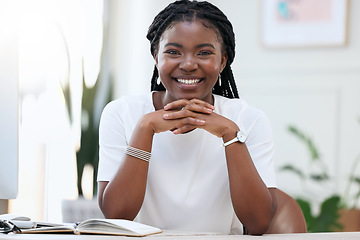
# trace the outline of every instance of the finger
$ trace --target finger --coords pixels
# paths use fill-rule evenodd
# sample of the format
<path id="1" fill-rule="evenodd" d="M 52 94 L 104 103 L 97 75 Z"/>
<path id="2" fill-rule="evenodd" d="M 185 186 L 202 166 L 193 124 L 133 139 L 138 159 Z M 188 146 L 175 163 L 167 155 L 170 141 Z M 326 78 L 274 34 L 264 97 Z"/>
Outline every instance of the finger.
<path id="1" fill-rule="evenodd" d="M 185 106 L 189 103 L 190 103 L 190 101 L 186 99 L 179 99 L 181 100 L 177 100 L 173 102 L 169 103 L 168 104 L 164 106 L 164 110 L 168 110 L 181 108 Z"/>
<path id="2" fill-rule="evenodd" d="M 186 102 L 182 101 L 178 101 L 176 102 L 175 102 L 168 104 L 165 110 L 167 110 L 167 111 L 176 109 L 180 111 L 188 110 L 194 112 L 209 114 L 213 112 L 214 109 L 201 105 L 196 104 L 191 102 L 189 102 L 184 106 L 183 104 Z M 191 116 L 191 114 L 177 114 L 173 115 L 169 114 L 174 118 L 184 117 L 187 116 Z M 208 105 L 206 106 L 210 106 L 212 105 Z"/>
<path id="3" fill-rule="evenodd" d="M 190 110 L 182 109 L 178 111 L 172 111 L 174 112 L 167 113 L 163 115 L 163 118 L 167 120 L 172 120 L 186 118 L 190 117 L 195 118 L 196 118 L 196 113 Z"/>
<path id="4" fill-rule="evenodd" d="M 172 132 L 175 134 L 182 134 L 187 133 L 197 128 L 191 125 L 186 125 L 178 129 L 176 129 Z"/>
<path id="5" fill-rule="evenodd" d="M 196 128 L 203 128 L 205 121 L 204 120 L 196 119 L 190 119 L 190 118 L 186 120 L 187 124 L 180 126 L 179 126 L 174 130 L 173 131 L 174 134 L 179 134 L 186 133 Z"/>
<path id="6" fill-rule="evenodd" d="M 189 117 L 178 120 L 173 120 L 173 129 L 178 129 L 186 125 L 192 125 L 196 127 L 199 126 L 203 126 L 205 124 L 205 120 L 201 119 L 200 119 Z"/>
<path id="7" fill-rule="evenodd" d="M 199 99 L 193 99 L 189 100 L 185 99 L 181 99 L 170 103 L 164 106 L 164 110 L 176 109 L 181 108 L 191 103 L 198 105 L 200 105 L 206 108 L 214 110 L 215 108 L 214 106 L 209 103 Z"/>
<path id="8" fill-rule="evenodd" d="M 213 110 L 216 108 L 211 104 L 202 100 L 198 99 L 192 99 L 189 101 L 198 105 L 200 105 Z"/>
<path id="9" fill-rule="evenodd" d="M 181 110 L 189 110 L 194 112 L 203 113 L 209 114 L 213 112 L 213 109 L 211 108 L 209 108 L 205 106 L 196 104 L 191 102 L 187 105 Z"/>

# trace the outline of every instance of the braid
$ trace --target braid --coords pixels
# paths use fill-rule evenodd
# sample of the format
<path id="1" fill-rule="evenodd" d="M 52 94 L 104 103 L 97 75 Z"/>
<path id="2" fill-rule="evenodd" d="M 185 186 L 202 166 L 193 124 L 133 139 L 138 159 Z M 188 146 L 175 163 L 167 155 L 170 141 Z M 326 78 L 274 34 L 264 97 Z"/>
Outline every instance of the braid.
<path id="1" fill-rule="evenodd" d="M 213 93 L 230 98 L 239 98 L 238 92 L 232 70 L 230 66 L 234 59 L 235 55 L 235 37 L 232 25 L 222 11 L 210 3 L 205 1 L 200 2 L 185 0 L 179 0 L 170 4 L 155 17 L 148 30 L 147 37 L 151 45 L 150 49 L 153 56 L 155 56 L 161 36 L 167 28 L 169 28 L 173 23 L 181 21 L 192 21 L 195 19 L 207 20 L 214 28 L 215 32 L 219 35 L 223 43 L 223 50 L 227 53 L 228 57 L 226 65 L 224 69 L 221 73 L 221 87 L 217 83 L 213 89 Z M 165 87 L 161 83 L 157 85 L 157 80 L 159 76 L 156 66 L 151 80 L 151 91 L 164 91 Z"/>
<path id="2" fill-rule="evenodd" d="M 161 84 L 163 83 L 157 84 L 158 75 L 158 71 L 155 65 L 154 69 L 153 74 L 151 81 L 151 90 L 154 91 L 152 90 L 159 91 L 165 91 L 165 87 Z"/>

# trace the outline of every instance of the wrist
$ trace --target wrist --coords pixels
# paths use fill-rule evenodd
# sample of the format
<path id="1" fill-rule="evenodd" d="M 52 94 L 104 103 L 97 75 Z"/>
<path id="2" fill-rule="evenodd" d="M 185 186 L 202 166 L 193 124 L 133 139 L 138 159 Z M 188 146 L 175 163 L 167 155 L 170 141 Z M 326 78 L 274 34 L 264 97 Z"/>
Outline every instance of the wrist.
<path id="1" fill-rule="evenodd" d="M 237 136 L 237 132 L 240 130 L 237 126 L 236 128 L 228 128 L 224 133 L 222 137 L 224 143 L 229 141 L 233 139 Z"/>
<path id="2" fill-rule="evenodd" d="M 153 124 L 150 117 L 147 116 L 149 115 L 144 115 L 139 121 L 136 127 L 136 129 L 140 131 L 140 132 L 146 136 L 151 136 L 152 138 L 155 133 L 155 131 L 153 125 Z"/>
<path id="3" fill-rule="evenodd" d="M 129 145 L 136 148 L 149 152 L 151 152 L 152 144 L 154 133 L 154 132 L 149 121 L 144 117 L 140 119 L 135 128 L 131 138 L 129 142 Z"/>

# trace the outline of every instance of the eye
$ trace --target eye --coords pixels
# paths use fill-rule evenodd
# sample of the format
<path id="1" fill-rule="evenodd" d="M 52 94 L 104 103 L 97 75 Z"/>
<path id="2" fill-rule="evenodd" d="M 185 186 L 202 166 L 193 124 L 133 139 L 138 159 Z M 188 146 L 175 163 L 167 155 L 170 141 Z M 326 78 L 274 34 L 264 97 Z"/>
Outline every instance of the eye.
<path id="1" fill-rule="evenodd" d="M 214 54 L 210 51 L 204 50 L 202 51 L 201 51 L 197 54 L 200 56 L 206 56 Z"/>
<path id="2" fill-rule="evenodd" d="M 176 50 L 166 50 L 165 52 L 166 54 L 175 55 L 180 55 L 180 52 Z"/>

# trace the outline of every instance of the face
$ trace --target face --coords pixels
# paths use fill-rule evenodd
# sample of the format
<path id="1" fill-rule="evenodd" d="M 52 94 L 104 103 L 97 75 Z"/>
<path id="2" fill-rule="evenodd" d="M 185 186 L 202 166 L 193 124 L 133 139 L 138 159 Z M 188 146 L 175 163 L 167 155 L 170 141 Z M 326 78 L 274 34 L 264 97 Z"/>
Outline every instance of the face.
<path id="1" fill-rule="evenodd" d="M 206 27 L 201 21 L 189 21 L 176 23 L 164 32 L 160 39 L 157 53 L 155 55 L 155 59 L 160 78 L 166 90 L 163 100 L 164 105 L 175 100 L 182 99 L 191 99 L 195 98 L 203 100 L 213 104 L 212 95 L 212 90 L 218 79 L 219 75 L 226 65 L 227 55 L 222 52 L 222 45 L 214 29 Z"/>

